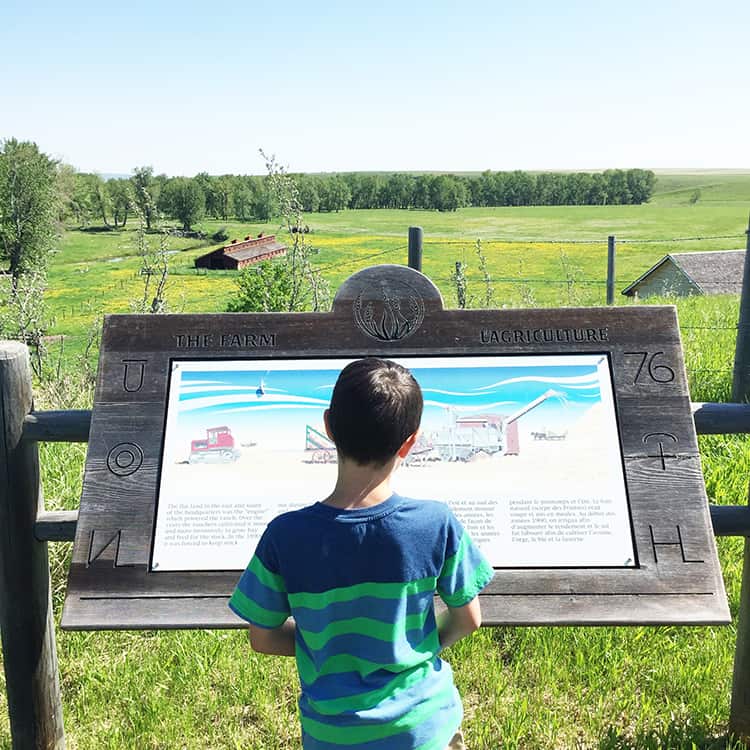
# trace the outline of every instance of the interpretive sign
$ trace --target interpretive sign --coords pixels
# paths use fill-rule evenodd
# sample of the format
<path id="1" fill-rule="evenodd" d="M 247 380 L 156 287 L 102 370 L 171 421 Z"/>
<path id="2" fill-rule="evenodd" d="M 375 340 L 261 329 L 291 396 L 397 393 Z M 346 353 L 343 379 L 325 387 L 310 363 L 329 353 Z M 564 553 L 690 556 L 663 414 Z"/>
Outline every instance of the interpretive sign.
<path id="1" fill-rule="evenodd" d="M 487 624 L 725 622 L 729 617 L 706 501 L 674 307 L 534 310 L 443 310 L 439 292 L 426 277 L 406 267 L 378 266 L 354 275 L 338 291 L 332 313 L 127 316 L 106 317 L 84 487 L 62 626 L 72 628 L 241 626 L 225 604 L 264 527 L 275 515 L 320 500 L 330 492 L 336 476 L 336 453 L 322 423 L 337 374 L 350 360 L 370 354 L 392 358 L 410 368 L 423 389 L 425 404 L 420 440 L 395 476 L 394 489 L 402 495 L 442 500 L 450 505 L 497 570 L 483 597 L 484 620 Z"/>

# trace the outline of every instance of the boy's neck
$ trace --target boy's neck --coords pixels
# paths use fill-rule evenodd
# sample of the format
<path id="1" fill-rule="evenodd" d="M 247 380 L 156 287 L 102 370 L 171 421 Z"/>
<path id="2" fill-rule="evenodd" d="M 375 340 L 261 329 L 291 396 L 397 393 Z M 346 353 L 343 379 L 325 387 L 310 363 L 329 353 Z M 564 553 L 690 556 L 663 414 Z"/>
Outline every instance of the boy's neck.
<path id="1" fill-rule="evenodd" d="M 383 502 L 391 496 L 391 477 L 400 462 L 397 456 L 383 466 L 361 465 L 347 459 L 343 459 L 339 456 L 337 481 L 333 491 L 322 503 L 344 510 L 348 510 L 373 506 Z"/>

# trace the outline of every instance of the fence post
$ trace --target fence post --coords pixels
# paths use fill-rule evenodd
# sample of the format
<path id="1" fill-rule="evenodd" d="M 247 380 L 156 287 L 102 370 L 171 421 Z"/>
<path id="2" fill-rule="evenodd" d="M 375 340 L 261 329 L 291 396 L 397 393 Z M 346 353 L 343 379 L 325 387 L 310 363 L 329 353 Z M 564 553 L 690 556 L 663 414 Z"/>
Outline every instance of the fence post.
<path id="1" fill-rule="evenodd" d="M 746 743 L 750 738 L 750 538 L 746 537 L 744 547 L 744 557 L 736 638 L 729 723 L 729 729 L 736 739 L 741 739 Z"/>
<path id="2" fill-rule="evenodd" d="M 732 400 L 736 402 L 750 402 L 750 218 L 748 224 L 745 259 L 742 288 L 734 364 L 732 395 Z"/>
<path id="3" fill-rule="evenodd" d="M 614 305 L 615 264 L 616 239 L 614 235 L 610 235 L 608 238 L 607 274 L 606 289 L 606 305 Z"/>
<path id="4" fill-rule="evenodd" d="M 422 227 L 409 227 L 408 234 L 408 263 L 409 267 L 419 271 L 422 270 L 423 233 Z"/>
<path id="5" fill-rule="evenodd" d="M 27 347 L 17 342 L 0 341 L 0 626 L 13 750 L 63 750 L 65 744 L 51 596 L 47 544 L 35 540 L 33 528 L 41 500 L 37 443 L 22 440 L 23 420 L 32 409 L 31 369 Z"/>

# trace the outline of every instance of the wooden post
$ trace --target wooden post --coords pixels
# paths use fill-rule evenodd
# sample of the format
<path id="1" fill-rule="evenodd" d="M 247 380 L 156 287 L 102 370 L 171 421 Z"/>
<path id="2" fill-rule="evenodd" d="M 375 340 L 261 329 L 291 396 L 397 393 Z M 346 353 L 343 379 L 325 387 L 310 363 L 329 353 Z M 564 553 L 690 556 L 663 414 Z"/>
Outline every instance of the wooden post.
<path id="1" fill-rule="evenodd" d="M 420 227 L 409 227 L 408 234 L 408 266 L 421 272 L 422 268 L 423 234 L 423 229 Z"/>
<path id="2" fill-rule="evenodd" d="M 733 377 L 732 400 L 736 402 L 750 402 L 750 253 L 750 220 L 747 229 L 746 253 L 744 267 L 735 355 Z"/>
<path id="3" fill-rule="evenodd" d="M 610 235 L 608 239 L 607 276 L 606 285 L 606 305 L 614 305 L 615 264 L 616 239 L 614 235 Z"/>
<path id="4" fill-rule="evenodd" d="M 730 733 L 734 734 L 736 739 L 740 739 L 744 742 L 750 741 L 750 538 L 746 537 L 744 547 L 744 557 L 736 640 L 729 725 Z"/>
<path id="5" fill-rule="evenodd" d="M 0 342 L 0 625 L 13 750 L 62 750 L 65 746 L 51 598 L 47 544 L 34 538 L 34 525 L 41 501 L 37 443 L 22 440 L 24 418 L 32 409 L 31 371 L 27 347 L 17 342 Z"/>

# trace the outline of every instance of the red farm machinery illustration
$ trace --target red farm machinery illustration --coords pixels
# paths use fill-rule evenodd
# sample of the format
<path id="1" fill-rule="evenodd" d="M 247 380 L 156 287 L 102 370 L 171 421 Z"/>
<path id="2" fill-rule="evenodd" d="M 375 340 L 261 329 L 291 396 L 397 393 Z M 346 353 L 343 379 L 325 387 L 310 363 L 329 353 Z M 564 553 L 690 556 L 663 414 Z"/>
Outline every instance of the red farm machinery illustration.
<path id="1" fill-rule="evenodd" d="M 206 429 L 206 437 L 192 440 L 189 459 L 189 463 L 225 463 L 237 461 L 241 452 L 236 447 L 234 438 L 228 426 L 219 426 Z"/>

